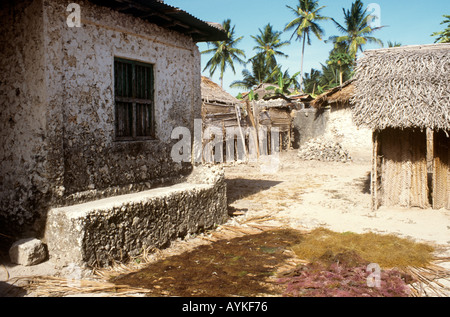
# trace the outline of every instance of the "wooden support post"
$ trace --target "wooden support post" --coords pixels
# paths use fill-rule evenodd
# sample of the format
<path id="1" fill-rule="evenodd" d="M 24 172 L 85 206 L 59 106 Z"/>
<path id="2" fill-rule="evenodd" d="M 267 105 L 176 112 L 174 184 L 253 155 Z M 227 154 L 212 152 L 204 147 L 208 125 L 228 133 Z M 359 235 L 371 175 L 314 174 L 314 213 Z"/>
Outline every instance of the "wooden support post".
<path id="1" fill-rule="evenodd" d="M 291 148 L 291 124 L 289 125 L 288 136 L 288 150 L 292 149 Z"/>
<path id="2" fill-rule="evenodd" d="M 255 144 L 257 152 L 257 156 L 259 159 L 260 154 L 259 147 L 258 134 L 256 130 L 256 126 L 255 119 L 253 115 L 253 112 L 250 105 L 249 101 L 247 99 L 246 103 L 248 116 L 249 116 L 251 123 L 254 129 L 253 130 L 255 141 L 256 144 Z"/>
<path id="3" fill-rule="evenodd" d="M 282 138 L 283 133 L 281 131 L 279 134 L 279 144 L 280 146 L 279 151 L 282 152 L 283 148 L 283 136 Z"/>
<path id="4" fill-rule="evenodd" d="M 240 122 L 241 119 L 240 110 L 238 110 L 238 106 L 239 105 L 235 104 L 235 108 L 236 116 L 237 121 L 240 134 L 243 146 L 244 153 L 244 157 L 247 157 L 247 151 L 245 145 L 245 138 L 243 134 L 242 129 Z M 236 157 L 238 157 L 237 153 L 236 155 Z M 235 152 L 236 154 L 237 152 L 237 151 Z"/>
<path id="5" fill-rule="evenodd" d="M 373 145 L 372 160 L 372 165 L 371 180 L 370 184 L 372 203 L 372 211 L 376 211 L 378 208 L 378 150 L 379 134 L 377 130 L 373 131 L 372 140 Z"/>

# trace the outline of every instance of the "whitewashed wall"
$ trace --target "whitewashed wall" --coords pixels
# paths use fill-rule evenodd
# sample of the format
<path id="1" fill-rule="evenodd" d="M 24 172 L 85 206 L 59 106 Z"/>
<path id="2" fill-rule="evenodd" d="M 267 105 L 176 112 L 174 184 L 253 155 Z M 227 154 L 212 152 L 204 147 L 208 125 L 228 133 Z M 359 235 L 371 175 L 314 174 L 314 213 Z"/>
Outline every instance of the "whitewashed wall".
<path id="1" fill-rule="evenodd" d="M 365 128 L 358 128 L 353 122 L 351 108 L 349 107 L 334 107 L 330 111 L 325 131 L 324 136 L 337 142 L 341 143 L 344 148 L 349 151 L 351 155 L 355 153 L 362 154 L 371 154 L 372 146 L 372 130 Z"/>

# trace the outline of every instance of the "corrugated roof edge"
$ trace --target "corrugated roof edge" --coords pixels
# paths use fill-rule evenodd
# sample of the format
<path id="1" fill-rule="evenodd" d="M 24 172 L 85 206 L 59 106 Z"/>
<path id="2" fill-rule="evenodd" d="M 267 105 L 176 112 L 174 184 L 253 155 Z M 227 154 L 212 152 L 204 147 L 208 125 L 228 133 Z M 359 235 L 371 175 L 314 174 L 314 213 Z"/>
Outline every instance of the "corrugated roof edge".
<path id="1" fill-rule="evenodd" d="M 189 34 L 195 42 L 218 41 L 227 39 L 227 34 L 219 23 L 207 22 L 199 19 L 187 12 L 177 7 L 172 6 L 165 3 L 161 0 L 88 0 L 92 3 L 102 6 L 108 7 L 114 10 L 141 18 L 157 25 L 185 34 Z"/>
<path id="2" fill-rule="evenodd" d="M 196 17 L 184 10 L 178 7 L 172 6 L 168 4 L 167 4 L 162 0 L 155 0 L 158 2 L 168 7 L 179 10 L 181 12 L 182 12 L 190 17 L 215 29 L 225 34 L 225 38 L 224 38 L 225 40 L 227 36 L 223 27 L 222 24 L 215 22 L 205 21 L 200 19 Z"/>

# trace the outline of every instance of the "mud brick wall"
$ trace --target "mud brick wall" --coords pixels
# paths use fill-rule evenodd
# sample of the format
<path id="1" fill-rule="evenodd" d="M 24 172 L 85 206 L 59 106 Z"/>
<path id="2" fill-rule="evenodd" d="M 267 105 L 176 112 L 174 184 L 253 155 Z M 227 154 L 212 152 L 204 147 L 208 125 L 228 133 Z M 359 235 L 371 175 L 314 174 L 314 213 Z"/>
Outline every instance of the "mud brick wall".
<path id="1" fill-rule="evenodd" d="M 200 75 L 200 54 L 197 46 L 190 37 L 149 23 L 143 20 L 83 1 L 77 1 L 81 8 L 81 27 L 67 27 L 67 1 L 50 0 L 3 1 L 0 5 L 1 24 L 0 79 L 1 128 L 0 137 L 1 150 L 0 157 L 0 232 L 16 236 L 42 234 L 49 208 L 105 196 L 151 188 L 157 185 L 176 182 L 192 170 L 191 164 L 174 163 L 169 156 L 173 142 L 170 138 L 172 129 L 178 126 L 188 127 L 192 132 L 194 118 L 200 118 L 201 104 Z M 154 64 L 155 140 L 120 142 L 115 140 L 114 86 L 113 82 L 114 56 Z"/>

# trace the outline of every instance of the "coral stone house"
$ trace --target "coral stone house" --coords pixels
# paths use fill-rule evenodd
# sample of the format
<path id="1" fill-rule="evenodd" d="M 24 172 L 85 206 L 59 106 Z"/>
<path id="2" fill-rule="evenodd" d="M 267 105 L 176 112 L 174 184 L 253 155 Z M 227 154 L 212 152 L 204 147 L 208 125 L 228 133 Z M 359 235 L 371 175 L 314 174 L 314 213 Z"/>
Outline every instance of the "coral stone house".
<path id="1" fill-rule="evenodd" d="M 173 182 L 192 170 L 192 163 L 174 163 L 170 156 L 172 143 L 171 132 L 177 125 L 193 130 L 194 118 L 201 118 L 201 77 L 200 54 L 196 43 L 201 41 L 224 40 L 226 33 L 216 25 L 199 20 L 186 12 L 157 0 L 137 1 L 87 1 L 31 0 L 0 2 L 0 113 L 1 126 L 0 135 L 0 233 L 16 237 L 42 233 L 49 208 L 68 205 L 119 194 L 134 192 Z"/>
<path id="2" fill-rule="evenodd" d="M 351 99 L 354 97 L 354 84 L 353 80 L 349 80 L 341 85 L 333 88 L 318 96 L 311 102 L 311 106 L 323 112 L 327 111 L 327 123 L 324 132 L 324 136 L 339 142 L 345 149 L 349 151 L 352 156 L 361 156 L 365 158 L 370 156 L 372 147 L 372 132 L 370 128 L 357 126 L 353 120 Z"/>

